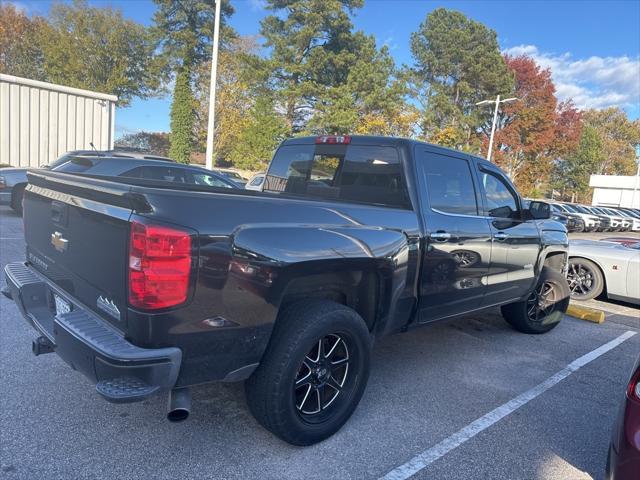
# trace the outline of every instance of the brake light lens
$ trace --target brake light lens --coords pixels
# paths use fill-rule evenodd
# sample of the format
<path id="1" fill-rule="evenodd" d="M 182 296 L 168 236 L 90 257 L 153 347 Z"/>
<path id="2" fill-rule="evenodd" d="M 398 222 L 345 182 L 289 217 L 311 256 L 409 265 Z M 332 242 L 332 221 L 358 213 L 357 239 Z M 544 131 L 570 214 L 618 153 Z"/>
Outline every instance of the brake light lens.
<path id="1" fill-rule="evenodd" d="M 6 180 L 4 176 L 0 176 L 0 189 L 4 189 L 6 186 Z"/>
<path id="2" fill-rule="evenodd" d="M 134 221 L 131 227 L 129 251 L 129 304 L 134 307 L 147 310 L 161 309 L 181 304 L 187 299 L 191 266 L 191 236 L 189 232 L 163 226 L 142 224 Z"/>
<path id="3" fill-rule="evenodd" d="M 633 375 L 627 389 L 627 395 L 629 399 L 632 399 L 640 402 L 640 367 Z"/>
<path id="4" fill-rule="evenodd" d="M 320 136 L 316 137 L 315 144 L 350 144 L 351 140 L 351 136 L 337 136 Z"/>

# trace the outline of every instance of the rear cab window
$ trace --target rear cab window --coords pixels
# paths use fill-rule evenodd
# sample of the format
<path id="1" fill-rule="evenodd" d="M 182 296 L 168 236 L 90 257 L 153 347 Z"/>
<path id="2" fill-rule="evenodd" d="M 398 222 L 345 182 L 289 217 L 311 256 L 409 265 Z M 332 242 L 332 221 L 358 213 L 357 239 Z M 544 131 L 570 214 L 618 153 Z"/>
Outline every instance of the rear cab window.
<path id="1" fill-rule="evenodd" d="M 79 157 L 69 157 L 63 162 L 58 166 L 54 169 L 59 172 L 70 173 L 82 173 L 92 168 L 92 167 L 101 160 L 99 158 Z"/>
<path id="2" fill-rule="evenodd" d="M 411 206 L 398 150 L 394 146 L 339 144 L 291 144 L 281 146 L 275 154 L 265 178 L 263 191 L 312 198 L 370 204 L 410 210 Z"/>

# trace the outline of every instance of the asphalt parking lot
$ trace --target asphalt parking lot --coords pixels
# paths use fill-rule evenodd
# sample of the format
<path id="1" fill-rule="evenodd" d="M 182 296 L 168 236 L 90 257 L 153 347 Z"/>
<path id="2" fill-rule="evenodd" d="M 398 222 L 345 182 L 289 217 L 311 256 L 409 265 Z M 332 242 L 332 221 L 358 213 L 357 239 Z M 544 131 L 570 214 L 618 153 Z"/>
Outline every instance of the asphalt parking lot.
<path id="1" fill-rule="evenodd" d="M 0 477 L 8 479 L 61 478 L 172 478 L 348 479 L 379 478 L 391 473 L 395 478 L 454 479 L 567 479 L 602 478 L 612 423 L 634 361 L 640 351 L 640 335 L 625 334 L 640 331 L 639 309 L 617 304 L 605 323 L 599 325 L 567 317 L 555 330 L 541 337 L 514 332 L 495 311 L 444 322 L 380 341 L 374 348 L 372 372 L 367 392 L 352 418 L 338 434 L 315 447 L 297 448 L 281 442 L 261 428 L 247 411 L 242 384 L 216 384 L 195 388 L 192 414 L 188 421 L 176 425 L 165 421 L 165 397 L 156 397 L 139 404 L 115 405 L 102 401 L 91 385 L 54 355 L 32 356 L 31 341 L 35 334 L 19 315 L 14 303 L 1 296 L 0 375 Z M 0 265 L 23 258 L 22 220 L 5 207 L 0 207 Z M 566 367 L 587 354 L 590 361 L 575 370 Z M 554 383 L 547 381 L 561 371 L 567 374 Z M 617 338 L 619 343 L 595 350 Z"/>

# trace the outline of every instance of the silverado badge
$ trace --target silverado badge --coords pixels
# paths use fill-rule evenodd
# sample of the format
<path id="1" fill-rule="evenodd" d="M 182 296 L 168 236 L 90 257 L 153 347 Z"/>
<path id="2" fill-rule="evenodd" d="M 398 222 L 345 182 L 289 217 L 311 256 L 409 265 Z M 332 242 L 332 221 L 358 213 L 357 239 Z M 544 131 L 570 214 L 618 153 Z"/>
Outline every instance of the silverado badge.
<path id="1" fill-rule="evenodd" d="M 55 231 L 57 232 L 52 233 L 51 236 L 51 243 L 57 251 L 62 252 L 66 251 L 68 246 L 68 240 L 63 237 L 62 233 Z"/>

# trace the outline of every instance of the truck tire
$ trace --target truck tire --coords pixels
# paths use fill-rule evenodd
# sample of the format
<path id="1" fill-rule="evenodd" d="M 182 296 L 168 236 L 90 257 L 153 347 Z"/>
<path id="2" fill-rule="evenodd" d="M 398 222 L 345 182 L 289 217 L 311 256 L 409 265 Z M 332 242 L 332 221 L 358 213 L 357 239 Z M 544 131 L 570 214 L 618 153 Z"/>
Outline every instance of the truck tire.
<path id="1" fill-rule="evenodd" d="M 245 391 L 250 411 L 261 425 L 286 442 L 301 446 L 312 445 L 329 437 L 341 428 L 356 408 L 364 392 L 369 374 L 371 336 L 363 319 L 352 309 L 332 301 L 314 300 L 296 303 L 287 308 L 278 318 L 269 344 L 259 367 L 245 383 Z"/>
<path id="2" fill-rule="evenodd" d="M 502 314 L 505 320 L 515 329 L 523 333 L 536 334 L 546 333 L 555 327 L 564 316 L 570 301 L 570 293 L 566 279 L 561 273 L 547 267 L 543 267 L 537 286 L 526 300 L 502 306 Z"/>
<path id="3" fill-rule="evenodd" d="M 15 185 L 12 191 L 11 203 L 11 207 L 19 216 L 23 216 L 23 201 L 24 193 L 26 186 L 25 184 Z"/>

